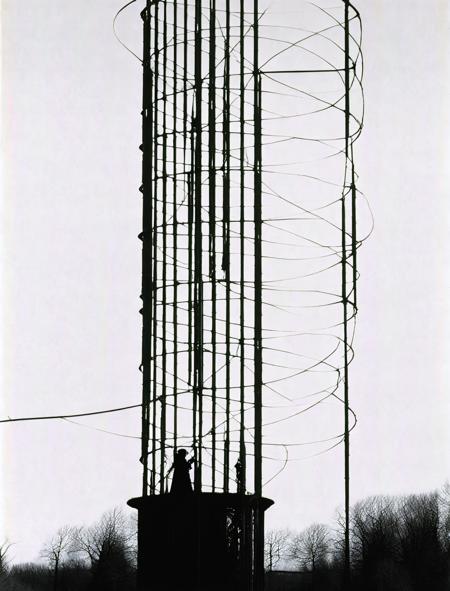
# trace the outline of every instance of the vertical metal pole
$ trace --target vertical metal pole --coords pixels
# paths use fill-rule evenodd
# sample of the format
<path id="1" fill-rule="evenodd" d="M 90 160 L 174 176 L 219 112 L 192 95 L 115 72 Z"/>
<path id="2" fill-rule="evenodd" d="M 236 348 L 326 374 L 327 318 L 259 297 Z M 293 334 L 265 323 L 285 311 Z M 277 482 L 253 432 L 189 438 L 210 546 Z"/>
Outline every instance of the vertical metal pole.
<path id="1" fill-rule="evenodd" d="M 156 488 L 156 461 L 157 439 L 156 427 L 157 421 L 158 381 L 157 369 L 158 339 L 158 292 L 157 288 L 158 270 L 158 126 L 159 58 L 159 5 L 158 1 L 155 5 L 154 49 L 153 47 L 154 63 L 154 98 L 153 102 L 154 116 L 153 145 L 153 178 L 154 182 L 153 199 L 153 229 L 152 252 L 153 273 L 152 276 L 152 293 L 153 297 L 152 332 L 153 341 L 152 346 L 152 387 L 152 406 L 153 410 L 152 423 L 152 467 L 151 490 L 154 495 Z"/>
<path id="2" fill-rule="evenodd" d="M 264 587 L 264 512 L 260 503 L 262 495 L 262 135 L 261 112 L 261 77 L 259 69 L 259 7 L 258 0 L 254 0 L 254 68 L 253 72 L 254 84 L 254 234 L 255 282 L 254 325 L 254 367 L 255 387 L 254 398 L 255 446 L 254 485 L 257 505 L 255 509 L 255 533 L 254 554 L 255 576 L 255 589 L 261 591 Z"/>
<path id="3" fill-rule="evenodd" d="M 142 374 L 142 434 L 141 461 L 143 465 L 143 496 L 148 495 L 148 465 L 149 443 L 150 404 L 151 374 L 151 344 L 152 322 L 152 270 L 151 251 L 152 229 L 152 193 L 153 189 L 152 170 L 153 115 L 152 106 L 152 72 L 150 64 L 150 44 L 151 16 L 150 9 L 148 5 L 141 14 L 143 21 L 143 89 L 142 112 L 142 144 L 143 148 L 142 165 L 142 193 L 143 197 L 142 246 Z"/>
<path id="4" fill-rule="evenodd" d="M 182 108 L 183 112 L 183 123 L 182 127 L 183 147 L 183 182 L 188 198 L 188 219 L 190 214 L 189 203 L 190 188 L 189 175 L 187 161 L 187 141 L 188 133 L 187 124 L 188 116 L 187 93 L 187 52 L 188 44 L 187 29 L 188 7 L 188 1 L 184 0 L 183 13 L 183 104 Z M 187 359 L 188 371 L 187 384 L 191 385 L 191 363 L 190 340 L 190 324 L 188 319 L 188 342 Z M 188 255 L 188 276 L 187 280 L 188 304 L 189 306 L 190 283 L 189 253 Z M 189 232 L 190 226 L 188 222 L 188 236 L 190 236 Z M 188 318 L 190 318 L 190 311 L 188 308 Z"/>
<path id="5" fill-rule="evenodd" d="M 240 5 L 240 455 L 239 453 L 242 474 L 241 481 L 238 485 L 241 492 L 245 492 L 246 488 L 246 468 L 245 445 L 245 331 L 245 72 L 244 68 L 245 60 L 245 46 L 244 25 L 245 13 L 244 0 L 240 0 Z"/>
<path id="6" fill-rule="evenodd" d="M 223 130 L 223 260 L 222 265 L 225 275 L 225 379 L 225 395 L 226 399 L 225 406 L 226 417 L 224 451 L 224 493 L 229 491 L 230 438 L 230 363 L 231 359 L 230 352 L 230 0 L 226 0 L 225 48 L 224 65 Z"/>
<path id="7" fill-rule="evenodd" d="M 177 187 L 178 179 L 177 128 L 178 86 L 177 82 L 178 78 L 178 11 L 177 0 L 174 0 L 173 45 L 174 50 L 173 59 L 174 64 L 173 77 L 173 166 L 173 324 L 174 328 L 173 345 L 173 360 L 174 388 L 173 392 L 174 400 L 174 410 L 173 427 L 174 431 L 173 440 L 173 451 L 176 455 L 177 447 L 178 417 L 178 238 Z"/>
<path id="8" fill-rule="evenodd" d="M 254 84 L 254 200 L 255 284 L 254 325 L 254 354 L 255 390 L 254 396 L 255 408 L 255 468 L 254 477 L 255 495 L 262 496 L 262 177 L 262 150 L 261 101 L 261 78 L 258 61 L 259 43 L 259 25 L 258 0 L 254 0 L 254 68 L 253 72 Z"/>
<path id="9" fill-rule="evenodd" d="M 195 143 L 194 115 L 192 114 L 191 120 L 190 141 L 190 169 L 188 175 L 188 344 L 189 378 L 189 383 L 192 387 L 193 400 L 192 419 L 193 447 L 195 461 L 197 461 L 197 388 L 195 368 L 195 351 L 193 351 L 193 346 L 195 349 L 195 337 L 193 340 L 193 330 L 192 321 L 193 315 L 192 311 L 195 304 L 195 292 L 193 295 L 193 241 L 194 219 L 194 165 Z"/>
<path id="10" fill-rule="evenodd" d="M 183 142 L 185 173 L 186 171 L 186 160 L 187 138 L 188 134 L 187 125 L 188 114 L 187 97 L 187 73 L 188 51 L 188 0 L 184 0 L 183 21 Z"/>
<path id="11" fill-rule="evenodd" d="M 166 440 L 166 419 L 167 387 L 167 204 L 168 200 L 167 187 L 167 76 L 167 0 L 164 0 L 163 9 L 163 48 L 162 65 L 163 71 L 162 75 L 163 79 L 162 97 L 163 105 L 162 146 L 162 297 L 161 301 L 162 313 L 162 385 L 160 401 L 161 406 L 160 427 L 160 445 L 161 449 L 160 460 L 160 493 L 164 495 L 165 489 L 165 462 Z"/>
<path id="12" fill-rule="evenodd" d="M 188 343 L 189 383 L 192 387 L 193 401 L 192 420 L 193 447 L 195 463 L 197 463 L 197 387 L 195 367 L 195 340 L 195 335 L 193 335 L 193 325 L 192 321 L 196 295 L 194 291 L 193 278 L 193 267 L 194 259 L 193 255 L 194 219 L 194 189 L 195 175 L 194 171 L 195 139 L 195 126 L 194 113 L 192 108 L 191 118 L 190 135 L 190 167 L 188 177 Z"/>
<path id="13" fill-rule="evenodd" d="M 343 191 L 341 212 L 342 218 L 342 288 L 344 340 L 344 451 L 345 459 L 344 463 L 345 479 L 345 524 L 344 547 L 344 589 L 348 588 L 350 581 L 350 489 L 349 485 L 350 473 L 349 457 L 350 453 L 349 430 L 349 379 L 348 356 L 348 308 L 347 285 L 347 263 L 346 240 L 346 197 L 347 187 L 345 182 Z M 350 77 L 349 36 L 349 0 L 344 0 L 345 8 L 345 110 L 345 146 L 346 168 L 349 160 L 350 128 Z"/>
<path id="14" fill-rule="evenodd" d="M 192 272 L 192 249 L 193 227 L 192 221 L 193 211 L 193 205 L 192 201 L 193 197 L 192 187 L 193 171 L 193 136 L 192 119 L 190 129 L 190 164 L 187 176 L 188 204 L 188 381 L 189 385 L 193 385 L 193 380 L 192 375 L 193 371 L 192 362 L 193 335 L 192 324 Z M 189 7 L 188 0 L 185 0 L 184 5 L 184 135 L 185 153 L 188 133 L 188 82 L 187 78 L 188 70 L 188 48 L 189 44 L 188 35 L 188 13 Z"/>
<path id="15" fill-rule="evenodd" d="M 211 282 L 212 315 L 211 322 L 212 374 L 211 382 L 212 410 L 211 426 L 212 444 L 211 454 L 212 458 L 212 489 L 214 493 L 216 486 L 216 423 L 217 351 L 216 323 L 217 307 L 216 262 L 216 22 L 216 0 L 210 0 L 209 80 L 209 107 L 208 118 L 209 140 L 209 160 L 208 164 L 209 180 L 209 274 Z"/>
<path id="16" fill-rule="evenodd" d="M 195 264 L 194 268 L 195 284 L 195 298 L 194 307 L 195 329 L 194 386 L 195 390 L 194 395 L 197 399 L 198 405 L 198 445 L 196 463 L 195 489 L 199 492 L 202 486 L 202 449 L 203 377 L 203 274 L 202 261 L 203 257 L 202 232 L 202 11 L 201 0 L 196 0 L 195 7 L 195 160 L 194 189 L 195 199 L 194 203 L 195 211 Z"/>

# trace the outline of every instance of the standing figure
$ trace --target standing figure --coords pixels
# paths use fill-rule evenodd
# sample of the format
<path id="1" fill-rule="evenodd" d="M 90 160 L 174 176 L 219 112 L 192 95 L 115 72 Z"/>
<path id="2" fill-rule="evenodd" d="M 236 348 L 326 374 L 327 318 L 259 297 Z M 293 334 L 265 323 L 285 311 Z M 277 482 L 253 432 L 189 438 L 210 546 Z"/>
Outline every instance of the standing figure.
<path id="1" fill-rule="evenodd" d="M 174 472 L 170 492 L 173 494 L 188 494 L 192 493 L 192 485 L 189 472 L 194 461 L 194 457 L 186 461 L 186 457 L 188 453 L 186 449 L 179 449 L 176 454 L 173 466 Z"/>
<path id="2" fill-rule="evenodd" d="M 240 457 L 235 465 L 236 475 L 237 493 L 241 493 L 245 492 L 244 475 L 244 470 L 243 466 Z"/>

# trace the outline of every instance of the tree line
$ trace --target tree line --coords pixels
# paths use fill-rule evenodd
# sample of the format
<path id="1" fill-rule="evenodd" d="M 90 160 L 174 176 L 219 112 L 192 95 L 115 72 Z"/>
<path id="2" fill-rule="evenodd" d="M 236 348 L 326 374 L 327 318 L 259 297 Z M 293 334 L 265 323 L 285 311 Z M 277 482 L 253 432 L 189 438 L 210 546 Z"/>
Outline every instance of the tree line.
<path id="1" fill-rule="evenodd" d="M 40 553 L 40 562 L 20 564 L 9 567 L 7 557 L 9 547 L 5 544 L 0 566 L 0 589 L 6 591 L 135 591 L 137 544 L 137 524 L 135 519 L 126 516 L 121 509 L 116 508 L 103 514 L 99 521 L 88 527 L 62 526 L 43 546 Z"/>
<path id="2" fill-rule="evenodd" d="M 351 591 L 450 591 L 450 485 L 446 484 L 440 492 L 399 497 L 385 496 L 374 496 L 360 501 L 352 507 L 350 516 L 351 554 Z M 300 532 L 285 530 L 273 530 L 266 533 L 265 562 L 267 572 L 282 569 L 302 571 L 305 576 L 299 589 L 313 589 L 319 591 L 332 591 L 340 589 L 344 562 L 344 517 L 339 515 L 333 528 L 324 524 L 315 523 Z"/>
<path id="3" fill-rule="evenodd" d="M 450 484 L 438 492 L 400 497 L 374 496 L 356 503 L 351 510 L 351 591 L 450 591 Z M 137 525 L 134 516 L 128 516 L 119 509 L 113 509 L 102 516 L 99 521 L 88 527 L 63 526 L 42 546 L 39 563 L 8 565 L 9 544 L 0 545 L 0 590 L 9 591 L 135 591 L 137 544 Z M 336 591 L 341 589 L 343 566 L 343 517 L 339 515 L 334 526 L 317 523 L 312 524 L 302 531 L 282 530 L 270 530 L 266 533 L 265 548 L 265 566 L 269 576 L 281 570 L 303 573 L 292 588 L 301 591 Z"/>

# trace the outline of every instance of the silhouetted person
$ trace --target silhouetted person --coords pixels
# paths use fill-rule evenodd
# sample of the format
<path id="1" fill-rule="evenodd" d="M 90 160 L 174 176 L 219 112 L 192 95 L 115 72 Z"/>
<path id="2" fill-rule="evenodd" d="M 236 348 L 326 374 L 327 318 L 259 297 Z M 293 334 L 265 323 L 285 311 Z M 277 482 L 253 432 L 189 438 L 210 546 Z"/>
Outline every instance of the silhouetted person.
<path id="1" fill-rule="evenodd" d="M 244 472 L 242 463 L 240 459 L 239 458 L 236 464 L 235 463 L 236 476 L 237 492 L 240 493 L 244 492 Z"/>
<path id="2" fill-rule="evenodd" d="M 186 460 L 186 457 L 188 453 L 185 449 L 179 449 L 176 454 L 173 466 L 174 472 L 170 492 L 174 494 L 188 494 L 192 493 L 192 485 L 189 472 L 194 459 Z"/>

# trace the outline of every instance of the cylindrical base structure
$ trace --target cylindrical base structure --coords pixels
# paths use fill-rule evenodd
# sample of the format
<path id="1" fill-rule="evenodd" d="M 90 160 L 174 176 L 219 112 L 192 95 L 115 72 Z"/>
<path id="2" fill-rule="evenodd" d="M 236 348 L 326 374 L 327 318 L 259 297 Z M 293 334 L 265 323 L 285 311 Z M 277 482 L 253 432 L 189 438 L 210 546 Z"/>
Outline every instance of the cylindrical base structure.
<path id="1" fill-rule="evenodd" d="M 273 504 L 271 500 L 250 495 L 240 494 L 206 493 L 181 495 L 168 493 L 164 495 L 156 495 L 131 499 L 128 504 L 138 510 L 138 591 L 263 591 L 264 577 L 264 511 Z"/>

